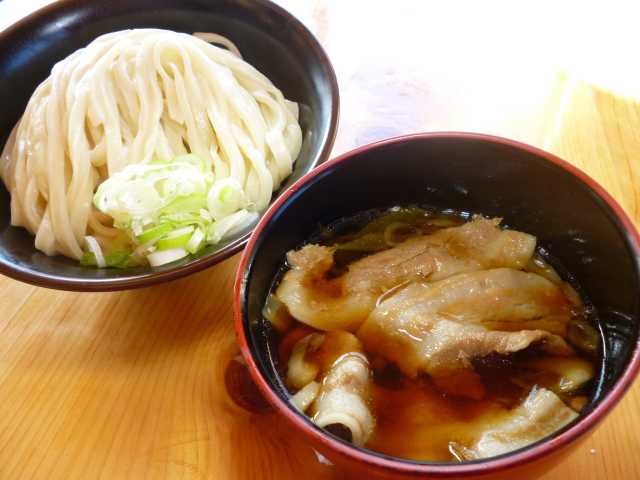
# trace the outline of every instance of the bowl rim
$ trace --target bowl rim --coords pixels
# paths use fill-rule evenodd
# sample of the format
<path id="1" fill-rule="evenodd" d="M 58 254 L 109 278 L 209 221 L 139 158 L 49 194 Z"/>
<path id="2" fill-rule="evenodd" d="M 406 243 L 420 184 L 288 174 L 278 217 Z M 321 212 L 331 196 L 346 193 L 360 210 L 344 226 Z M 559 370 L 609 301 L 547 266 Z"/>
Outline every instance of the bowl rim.
<path id="1" fill-rule="evenodd" d="M 220 249 L 209 254 L 205 254 L 189 263 L 164 270 L 155 271 L 151 268 L 142 273 L 108 278 L 92 278 L 70 277 L 37 271 L 27 266 L 23 266 L 0 257 L 0 273 L 19 281 L 42 287 L 70 291 L 86 291 L 91 292 L 124 290 L 145 287 L 177 279 L 195 273 L 219 263 L 242 250 L 250 238 L 251 230 Z M 285 19 L 288 25 L 302 36 L 323 67 L 327 74 L 325 78 L 330 92 L 331 107 L 329 124 L 326 136 L 319 151 L 311 160 L 303 176 L 328 159 L 334 144 L 338 128 L 340 105 L 339 87 L 335 71 L 328 55 L 317 38 L 302 21 L 284 8 L 270 0 L 252 0 L 256 8 L 267 9 Z M 96 5 L 92 0 L 59 0 L 34 11 L 0 32 L 0 43 L 5 43 L 25 29 L 30 29 L 33 22 L 43 21 L 48 16 L 58 17 L 66 13 Z M 273 193 L 270 205 L 274 204 L 278 197 L 284 195 L 284 190 L 277 194 Z"/>
<path id="2" fill-rule="evenodd" d="M 365 465 L 408 475 L 431 475 L 442 479 L 460 475 L 476 475 L 500 472 L 535 461 L 573 442 L 596 426 L 621 399 L 637 375 L 640 368 L 640 340 L 636 342 L 629 361 L 621 375 L 611 389 L 594 409 L 558 435 L 523 450 L 477 462 L 445 465 L 439 464 L 424 464 L 395 457 L 385 457 L 359 449 L 338 440 L 318 429 L 314 428 L 290 405 L 279 397 L 270 387 L 253 358 L 249 344 L 248 332 L 245 328 L 243 306 L 247 291 L 248 270 L 253 263 L 256 244 L 264 229 L 288 200 L 315 177 L 345 162 L 366 152 L 392 145 L 409 142 L 434 139 L 478 140 L 511 147 L 525 151 L 554 164 L 584 183 L 603 201 L 623 227 L 630 245 L 636 256 L 636 269 L 640 258 L 640 234 L 622 208 L 602 186 L 580 169 L 551 153 L 525 143 L 493 135 L 469 132 L 443 131 L 398 136 L 364 145 L 342 154 L 318 167 L 300 179 L 273 203 L 255 228 L 239 262 L 234 288 L 234 321 L 241 352 L 248 365 L 249 373 L 263 395 L 296 429 L 301 430 L 318 444 L 342 457 L 357 461 Z"/>

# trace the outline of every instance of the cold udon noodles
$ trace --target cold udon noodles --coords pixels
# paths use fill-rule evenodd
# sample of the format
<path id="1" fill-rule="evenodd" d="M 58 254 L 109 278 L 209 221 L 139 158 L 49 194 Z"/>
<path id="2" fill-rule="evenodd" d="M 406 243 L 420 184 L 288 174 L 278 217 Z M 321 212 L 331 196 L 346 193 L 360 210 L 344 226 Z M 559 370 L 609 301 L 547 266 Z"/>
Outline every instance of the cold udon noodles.
<path id="1" fill-rule="evenodd" d="M 268 78 L 242 58 L 239 51 L 229 39 L 213 33 L 188 34 L 160 29 L 131 29 L 105 34 L 55 64 L 49 77 L 36 88 L 0 155 L 0 176 L 11 195 L 11 224 L 25 228 L 34 235 L 34 247 L 48 255 L 60 254 L 79 260 L 82 265 L 120 268 L 147 264 L 159 266 L 181 259 L 248 229 L 268 206 L 273 193 L 291 173 L 303 141 L 296 103 L 288 100 Z"/>
<path id="2" fill-rule="evenodd" d="M 265 303 L 264 316 L 279 334 L 278 363 L 294 407 L 308 415 L 316 425 L 360 447 L 402 458 L 424 461 L 464 461 L 488 458 L 522 448 L 558 431 L 573 421 L 589 401 L 600 343 L 594 313 L 576 287 L 561 277 L 539 252 L 535 236 L 501 227 L 499 219 L 396 207 L 385 212 L 369 212 L 341 222 L 317 236 L 310 243 L 287 253 L 286 263 Z"/>

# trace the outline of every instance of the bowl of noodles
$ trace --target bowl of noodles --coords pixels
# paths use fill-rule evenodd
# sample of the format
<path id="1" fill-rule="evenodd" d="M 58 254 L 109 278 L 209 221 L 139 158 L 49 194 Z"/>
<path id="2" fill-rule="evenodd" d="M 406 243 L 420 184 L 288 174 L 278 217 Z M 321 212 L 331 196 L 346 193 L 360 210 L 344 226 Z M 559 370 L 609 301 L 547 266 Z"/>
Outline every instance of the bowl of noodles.
<path id="1" fill-rule="evenodd" d="M 3 111 L 0 121 L 0 272 L 19 280 L 46 287 L 71 290 L 102 291 L 141 287 L 181 277 L 212 265 L 239 251 L 264 211 L 282 191 L 328 157 L 335 137 L 339 106 L 337 82 L 329 60 L 314 36 L 287 11 L 265 0 L 248 3 L 235 1 L 195 2 L 141 0 L 105 5 L 87 0 L 58 2 L 35 13 L 0 34 L 0 76 L 5 87 L 0 94 Z"/>

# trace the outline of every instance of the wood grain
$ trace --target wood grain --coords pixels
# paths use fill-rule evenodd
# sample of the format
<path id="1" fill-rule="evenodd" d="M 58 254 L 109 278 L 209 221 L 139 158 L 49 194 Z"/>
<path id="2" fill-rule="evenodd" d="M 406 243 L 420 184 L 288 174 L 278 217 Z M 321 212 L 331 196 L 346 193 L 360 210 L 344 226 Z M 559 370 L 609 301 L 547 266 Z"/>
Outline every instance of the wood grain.
<path id="1" fill-rule="evenodd" d="M 249 413 L 232 403 L 224 387 L 224 368 L 236 352 L 232 323 L 232 282 L 237 256 L 202 273 L 172 283 L 142 290 L 104 294 L 81 294 L 44 290 L 0 277 L 0 479 L 156 479 L 244 479 L 345 478 L 338 471 L 317 461 L 314 452 L 284 427 L 275 415 Z M 574 21 L 574 12 L 553 3 L 534 2 L 508 7 L 499 3 L 423 2 L 374 2 L 326 0 L 280 2 L 305 21 L 326 47 L 338 73 L 342 102 L 340 129 L 334 154 L 383 137 L 423 130 L 474 130 L 516 138 L 555 152 L 599 180 L 640 226 L 640 96 L 633 86 L 640 85 L 633 45 L 621 36 L 633 30 L 625 27 L 633 16 L 619 5 L 603 10 L 581 6 L 580 21 Z M 636 384 L 602 426 L 575 452 L 543 479 L 640 479 L 640 459 L 635 451 L 640 441 L 640 387 Z M 0 28 L 21 17 L 38 3 L 6 0 L 0 4 Z"/>

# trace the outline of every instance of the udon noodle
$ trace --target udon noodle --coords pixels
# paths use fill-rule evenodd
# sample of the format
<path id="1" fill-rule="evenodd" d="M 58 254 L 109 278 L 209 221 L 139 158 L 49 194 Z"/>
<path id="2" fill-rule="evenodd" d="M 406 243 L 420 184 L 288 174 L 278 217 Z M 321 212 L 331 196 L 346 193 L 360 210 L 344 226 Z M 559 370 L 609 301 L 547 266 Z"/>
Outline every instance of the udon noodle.
<path id="1" fill-rule="evenodd" d="M 35 235 L 35 247 L 49 255 L 61 254 L 78 259 L 83 255 L 86 235 L 104 243 L 119 234 L 111 218 L 97 210 L 91 201 L 97 186 L 130 164 L 147 164 L 157 159 L 166 160 L 191 153 L 210 163 L 215 181 L 230 178 L 239 184 L 250 211 L 262 211 L 269 203 L 272 193 L 291 172 L 302 142 L 297 105 L 287 100 L 268 78 L 231 51 L 212 45 L 192 35 L 157 29 L 139 29 L 116 32 L 101 36 L 55 65 L 50 75 L 34 92 L 21 119 L 13 130 L 2 154 L 0 173 L 11 195 L 11 224 L 24 227 Z"/>

